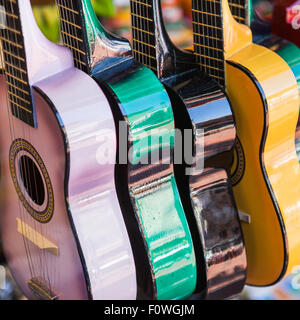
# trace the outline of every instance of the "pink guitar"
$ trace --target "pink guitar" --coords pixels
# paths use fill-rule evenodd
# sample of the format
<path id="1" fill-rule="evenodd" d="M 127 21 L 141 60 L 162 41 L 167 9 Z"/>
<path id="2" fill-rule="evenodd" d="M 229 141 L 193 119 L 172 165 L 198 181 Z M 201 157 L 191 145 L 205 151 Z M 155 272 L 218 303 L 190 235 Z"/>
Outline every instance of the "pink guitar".
<path id="1" fill-rule="evenodd" d="M 73 67 L 73 56 L 67 49 L 49 42 L 42 34 L 35 23 L 29 0 L 0 0 L 1 12 L 7 21 L 0 31 L 4 58 L 5 72 L 0 77 L 0 114 L 1 208 L 0 223 L 4 252 L 13 275 L 25 295 L 31 299 L 135 299 L 137 290 L 135 264 L 129 239 L 116 194 L 114 180 L 114 164 L 116 153 L 115 125 L 108 101 L 94 80 L 83 72 Z M 103 154 L 108 151 L 111 156 L 110 162 L 103 165 Z"/>

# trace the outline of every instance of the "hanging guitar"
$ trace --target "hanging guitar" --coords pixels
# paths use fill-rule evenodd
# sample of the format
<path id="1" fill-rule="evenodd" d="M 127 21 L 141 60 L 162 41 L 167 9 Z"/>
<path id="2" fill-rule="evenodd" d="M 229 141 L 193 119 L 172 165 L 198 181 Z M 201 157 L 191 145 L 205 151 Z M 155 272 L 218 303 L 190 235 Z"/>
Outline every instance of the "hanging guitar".
<path id="1" fill-rule="evenodd" d="M 235 16 L 240 16 L 247 25 L 250 26 L 253 34 L 253 40 L 254 42 L 272 50 L 285 60 L 293 72 L 297 82 L 299 92 L 300 94 L 300 49 L 294 44 L 271 33 L 271 24 L 267 21 L 262 20 L 256 13 L 252 4 L 252 0 L 233 0 L 229 2 L 232 13 L 235 9 Z M 297 155 L 300 162 L 300 119 L 299 117 L 296 131 L 295 140 Z"/>
<path id="2" fill-rule="evenodd" d="M 299 237 L 300 225 L 300 210 L 298 206 L 300 195 L 300 169 L 295 148 L 295 133 L 299 110 L 299 96 L 295 77 L 285 61 L 275 53 L 268 49 L 252 43 L 252 34 L 248 27 L 240 24 L 232 17 L 227 0 L 193 0 L 194 51 L 201 68 L 225 87 L 233 108 L 237 129 L 237 138 L 232 167 L 232 177 L 233 191 L 238 209 L 243 215 L 248 217 L 248 222 L 242 223 L 247 255 L 247 283 L 254 285 L 270 285 L 277 282 L 295 266 L 300 263 L 300 241 Z M 213 39 L 205 38 L 204 33 Z"/>
<path id="3" fill-rule="evenodd" d="M 96 155 L 105 149 L 104 135 L 109 141 L 109 153 L 116 156 L 116 137 L 114 122 L 109 103 L 97 84 L 83 72 L 74 67 L 72 55 L 70 51 L 47 40 L 37 27 L 31 8 L 30 0 L 0 0 L 1 12 L 7 22 L 0 32 L 5 69 L 0 78 L 0 94 L 1 100 L 0 117 L 2 122 L 0 134 L 1 176 L 1 211 L 0 220 L 1 234 L 5 256 L 13 276 L 23 292 L 30 299 L 43 299 L 47 300 L 64 299 L 135 299 L 137 290 L 135 266 L 130 242 L 118 202 L 114 180 L 114 164 L 100 164 Z"/>
<path id="4" fill-rule="evenodd" d="M 178 299 L 187 297 L 194 292 L 196 281 L 196 272 L 195 257 L 192 240 L 177 188 L 173 172 L 172 157 L 173 150 L 174 122 L 172 111 L 167 93 L 152 71 L 134 61 L 129 43 L 125 40 L 117 37 L 105 30 L 99 22 L 92 7 L 90 0 L 75 0 L 69 1 L 57 0 L 61 21 L 61 32 L 64 44 L 72 49 L 75 63 L 77 67 L 93 76 L 104 90 L 110 102 L 115 118 L 117 129 L 121 123 L 125 124 L 125 133 L 121 134 L 121 140 L 118 146 L 118 163 L 115 176 L 119 199 L 122 206 L 134 253 L 137 273 L 138 299 Z M 148 159 L 159 150 L 162 154 L 154 164 Z M 124 160 L 122 149 L 132 150 L 132 158 L 128 160 L 126 152 Z M 71 27 L 75 24 L 80 27 Z"/>
<path id="5" fill-rule="evenodd" d="M 131 0 L 131 11 L 133 42 L 133 51 L 137 60 L 149 66 L 155 73 L 165 86 L 170 96 L 175 118 L 175 127 L 183 132 L 188 129 L 192 134 L 189 140 L 193 141 L 194 161 L 188 161 L 183 153 L 181 157 L 185 160 L 184 164 L 175 163 L 175 176 L 193 237 L 196 255 L 198 280 L 196 292 L 200 298 L 213 299 L 221 299 L 236 295 L 242 290 L 246 275 L 246 259 L 241 228 L 233 198 L 226 166 L 221 158 L 224 152 L 232 149 L 235 138 L 235 128 L 231 109 L 226 97 L 214 80 L 200 72 L 192 53 L 181 51 L 171 42 L 165 29 L 163 21 L 160 1 L 144 0 L 139 1 Z M 204 171 L 196 169 L 198 160 L 203 156 L 200 152 L 204 153 Z M 187 170 L 193 173 L 188 175 Z"/>

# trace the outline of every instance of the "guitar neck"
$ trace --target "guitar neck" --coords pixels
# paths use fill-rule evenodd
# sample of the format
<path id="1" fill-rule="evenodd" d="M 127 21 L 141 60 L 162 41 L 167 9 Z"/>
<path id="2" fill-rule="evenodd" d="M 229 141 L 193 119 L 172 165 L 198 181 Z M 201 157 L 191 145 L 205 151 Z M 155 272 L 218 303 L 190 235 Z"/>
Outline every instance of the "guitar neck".
<path id="1" fill-rule="evenodd" d="M 222 0 L 193 0 L 192 3 L 193 28 L 194 40 L 194 49 L 197 61 L 200 66 L 200 69 L 212 77 L 223 87 L 225 87 L 225 68 L 224 45 L 223 25 L 222 14 Z"/>
<path id="2" fill-rule="evenodd" d="M 158 64 L 157 66 L 156 51 L 156 40 L 155 29 L 154 10 L 154 6 L 153 0 L 130 0 L 131 18 L 132 26 L 133 48 L 134 58 L 141 63 L 153 70 L 157 75 Z"/>
<path id="3" fill-rule="evenodd" d="M 68 47 L 72 51 L 73 55 L 74 61 L 75 66 L 86 73 L 90 74 L 90 63 L 89 50 L 87 50 L 88 42 L 83 9 L 83 5 L 82 0 L 56 0 L 57 6 L 59 11 L 61 28 L 61 34 L 64 45 Z"/>
<path id="4" fill-rule="evenodd" d="M 3 24 L 0 29 L 0 34 L 1 40 L 6 81 L 8 86 L 8 100 L 10 104 L 12 113 L 14 116 L 31 126 L 35 127 L 35 115 L 31 89 L 29 82 L 23 33 L 19 5 L 19 0 L 0 0 L 2 19 L 1 23 Z"/>
<path id="5" fill-rule="evenodd" d="M 247 18 L 247 11 L 248 13 L 247 4 L 248 0 L 228 0 L 228 2 L 232 15 L 236 20 L 238 22 L 244 24 L 246 24 L 248 19 Z"/>

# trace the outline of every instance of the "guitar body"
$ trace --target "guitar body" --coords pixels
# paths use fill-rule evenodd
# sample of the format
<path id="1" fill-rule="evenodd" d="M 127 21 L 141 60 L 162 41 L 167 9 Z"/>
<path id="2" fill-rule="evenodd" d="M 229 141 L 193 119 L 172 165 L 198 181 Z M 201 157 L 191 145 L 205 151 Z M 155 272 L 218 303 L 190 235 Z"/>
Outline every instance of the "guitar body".
<path id="1" fill-rule="evenodd" d="M 250 215 L 251 220 L 250 224 L 242 223 L 246 247 L 248 266 L 247 283 L 254 285 L 270 285 L 279 280 L 285 273 L 290 271 L 292 266 L 299 264 L 299 256 L 300 244 L 297 230 L 300 226 L 299 211 L 296 204 L 300 195 L 299 179 L 300 171 L 294 141 L 299 109 L 299 100 L 295 78 L 285 62 L 274 53 L 260 46 L 252 44 L 232 56 L 226 66 L 227 78 L 227 90 L 234 112 L 237 128 L 237 135 L 239 140 L 232 172 L 233 191 L 238 209 L 244 213 Z M 286 76 L 284 82 L 276 80 L 282 75 Z M 264 61 L 268 61 L 272 68 L 268 70 Z"/>
<path id="2" fill-rule="evenodd" d="M 93 75 L 100 83 L 105 84 L 107 95 L 113 104 L 112 97 L 114 97 L 115 103 L 114 113 L 116 121 L 123 121 L 127 124 L 128 138 L 128 148 L 132 153 L 132 161 L 125 165 L 119 164 L 116 170 L 116 182 L 119 187 L 119 196 L 120 202 L 128 211 L 127 222 L 128 228 L 132 230 L 132 240 L 137 251 L 136 258 L 137 269 L 141 272 L 138 281 L 141 285 L 139 298 L 148 299 L 181 299 L 190 296 L 196 287 L 196 274 L 195 255 L 191 236 L 176 184 L 172 162 L 174 138 L 174 119 L 168 95 L 151 70 L 139 64 L 132 59 L 125 59 L 122 63 L 106 72 L 98 72 Z M 160 152 L 163 154 L 163 158 L 154 163 L 149 163 L 150 157 Z M 148 260 L 148 265 L 144 262 Z"/>
<path id="3" fill-rule="evenodd" d="M 175 176 L 187 219 L 192 233 L 197 265 L 197 285 L 194 297 L 202 299 L 223 299 L 237 295 L 242 290 L 246 276 L 246 259 L 242 233 L 238 215 L 234 202 L 228 174 L 230 170 L 230 159 L 224 164 L 224 154 L 233 148 L 236 133 L 231 108 L 225 95 L 215 81 L 201 73 L 197 65 L 193 54 L 176 48 L 168 36 L 163 22 L 160 1 L 149 1 L 143 3 L 131 2 L 133 38 L 135 56 L 139 61 L 148 65 L 154 70 L 168 92 L 173 110 L 176 129 L 182 136 L 175 136 L 175 145 L 180 146 L 183 140 L 183 149 L 178 152 L 175 147 L 175 156 L 174 160 Z M 142 21 L 146 20 L 154 22 L 145 25 Z M 192 158 L 187 159 L 190 154 Z"/>
<path id="4" fill-rule="evenodd" d="M 300 264 L 299 254 L 300 242 L 298 237 L 300 225 L 300 211 L 297 204 L 300 196 L 300 169 L 295 147 L 295 134 L 299 111 L 299 94 L 295 77 L 293 73 L 285 61 L 273 51 L 253 43 L 251 30 L 246 26 L 238 23 L 232 16 L 227 0 L 220 0 L 217 8 L 209 10 L 201 4 L 203 0 L 194 2 L 194 12 L 204 11 L 208 14 L 217 14 L 215 10 L 221 10 L 222 14 L 209 24 L 209 28 L 218 30 L 219 46 L 211 45 L 211 55 L 203 62 L 199 61 L 206 71 L 216 78 L 224 85 L 233 109 L 237 131 L 237 137 L 232 161 L 231 178 L 235 200 L 240 216 L 247 217 L 242 223 L 243 232 L 245 241 L 248 267 L 247 272 L 247 284 L 262 286 L 274 284 L 291 271 L 293 267 Z M 196 38 L 195 49 L 195 54 L 201 58 L 205 54 L 203 42 Z M 194 14 L 194 24 L 201 25 L 201 15 Z M 218 68 L 214 67 L 217 71 L 211 71 L 213 61 L 220 61 Z"/>
<path id="5" fill-rule="evenodd" d="M 163 81 L 167 87 L 172 103 L 175 119 L 176 128 L 184 132 L 185 128 L 193 131 L 193 140 L 194 160 L 193 164 L 175 165 L 175 174 L 180 193 L 194 238 L 198 271 L 198 285 L 197 290 L 199 298 L 212 299 L 222 299 L 231 297 L 240 293 L 244 285 L 246 277 L 246 258 L 241 227 L 233 197 L 229 175 L 230 169 L 230 158 L 227 153 L 233 149 L 236 133 L 231 108 L 226 97 L 217 84 L 210 78 L 201 74 L 198 69 L 192 69 L 188 72 L 182 73 Z M 204 151 L 203 168 L 196 170 L 197 161 L 203 157 Z M 185 172 L 189 169 L 195 170 L 191 175 Z M 204 143 L 203 148 L 196 147 Z"/>
<path id="6" fill-rule="evenodd" d="M 37 118 L 41 126 L 39 130 L 26 128 L 25 135 L 22 123 L 17 119 L 13 121 L 13 134 L 15 138 L 15 147 L 23 145 L 19 154 L 12 155 L 11 150 L 12 144 L 6 133 L 10 132 L 8 113 L 5 107 L 1 108 L 1 117 L 2 121 L 1 132 L 1 189 L 1 234 L 5 255 L 12 274 L 26 297 L 32 299 L 36 298 L 28 286 L 28 281 L 35 277 L 47 275 L 51 280 L 51 285 L 61 297 L 72 299 L 87 299 L 88 295 L 87 287 L 75 239 L 68 216 L 64 191 L 65 187 L 66 161 L 66 151 L 61 129 L 53 111 L 46 101 L 36 92 L 34 96 L 37 108 Z M 15 188 L 12 178 L 12 173 L 19 180 L 18 187 L 23 180 L 29 180 L 28 185 L 37 183 L 33 176 L 27 177 L 25 171 L 22 178 L 19 172 L 21 155 L 36 160 L 43 161 L 44 167 L 40 165 L 39 169 L 40 177 L 43 169 L 47 168 L 47 174 L 44 174 L 42 179 L 44 186 L 44 197 L 40 194 L 36 196 L 37 201 L 30 206 L 30 210 L 41 220 L 48 220 L 37 213 L 42 209 L 51 211 L 52 202 L 51 198 L 55 198 L 55 211 L 60 214 L 54 214 L 49 224 L 42 224 L 31 217 L 20 200 Z M 44 252 L 35 245 L 26 239 L 24 245 L 24 239 L 18 231 L 17 219 L 21 220 L 32 228 L 38 227 L 38 232 L 58 246 L 60 259 L 56 255 L 48 251 Z M 1 106 L 8 106 L 6 82 L 1 75 Z M 11 162 L 16 167 L 11 171 L 10 166 Z M 14 161 L 8 161 L 10 153 Z M 60 275 L 57 270 L 66 270 Z M 49 176 L 49 182 L 45 182 Z M 28 195 L 23 193 L 24 198 Z M 34 155 L 36 150 L 38 154 Z M 26 254 L 30 255 L 29 259 Z"/>
<path id="7" fill-rule="evenodd" d="M 295 45 L 295 44 L 277 36 L 271 33 L 271 24 L 267 21 L 262 20 L 255 12 L 251 2 L 252 1 L 248 0 L 247 4 L 248 10 L 248 14 L 251 18 L 249 22 L 253 35 L 253 42 L 263 46 L 273 51 L 281 57 L 288 65 L 291 69 L 297 81 L 298 89 L 300 94 L 300 48 Z M 297 128 L 295 139 L 296 149 L 299 161 L 300 161 L 300 119 L 298 119 L 298 123 Z M 247 14 L 246 7 L 244 11 L 236 9 L 235 7 L 231 7 L 231 11 L 235 13 L 237 16 L 241 15 L 241 18 L 244 20 Z M 240 3 L 237 1 L 230 1 L 231 5 L 237 5 Z"/>
<path id="8" fill-rule="evenodd" d="M 98 82 L 110 103 L 114 117 L 118 134 L 117 163 L 115 173 L 115 178 L 118 196 L 133 249 L 136 267 L 137 287 L 137 299 L 182 299 L 192 295 L 196 285 L 196 268 L 194 248 L 189 228 L 182 205 L 175 180 L 172 163 L 174 142 L 174 120 L 169 98 L 163 86 L 151 70 L 134 61 L 129 42 L 106 31 L 101 25 L 89 0 L 72 0 L 68 5 L 70 9 L 77 12 L 76 16 L 69 15 L 64 2 L 57 1 L 62 19 L 62 33 L 65 45 L 73 48 L 74 62 Z M 68 26 L 76 23 L 84 32 L 78 32 L 79 28 L 69 31 Z M 74 36 L 81 39 L 81 46 L 75 47 L 73 40 Z M 70 21 L 69 25 L 65 24 L 66 19 Z"/>
<path id="9" fill-rule="evenodd" d="M 13 81 L 14 86 L 5 84 L 4 76 L 1 76 L 1 118 L 3 122 L 0 135 L 1 147 L 1 186 L 3 190 L 1 197 L 1 236 L 8 264 L 16 281 L 29 299 L 135 299 L 137 290 L 134 258 L 122 213 L 119 206 L 114 180 L 116 149 L 116 134 L 114 121 L 108 101 L 96 82 L 87 75 L 73 66 L 73 58 L 69 51 L 46 40 L 35 24 L 29 1 L 16 1 L 14 7 L 7 10 L 18 16 L 23 25 L 17 30 L 24 35 L 24 51 L 17 60 L 27 60 L 23 67 L 29 79 L 21 79 L 21 74 L 14 74 L 14 81 L 5 73 L 6 82 Z M 22 89 L 31 90 L 34 103 L 35 125 L 29 125 L 27 117 L 21 117 L 21 108 L 13 115 L 11 106 L 7 99 L 8 89 L 14 91 L 19 107 L 25 97 L 16 95 Z M 18 81 L 24 84 L 28 81 L 34 84 L 33 89 L 22 86 Z M 105 153 L 112 155 L 110 161 L 102 162 Z M 5 59 L 9 57 L 10 53 L 5 53 Z M 16 62 L 10 59 L 11 66 Z M 4 47 L 7 52 L 11 47 Z"/>

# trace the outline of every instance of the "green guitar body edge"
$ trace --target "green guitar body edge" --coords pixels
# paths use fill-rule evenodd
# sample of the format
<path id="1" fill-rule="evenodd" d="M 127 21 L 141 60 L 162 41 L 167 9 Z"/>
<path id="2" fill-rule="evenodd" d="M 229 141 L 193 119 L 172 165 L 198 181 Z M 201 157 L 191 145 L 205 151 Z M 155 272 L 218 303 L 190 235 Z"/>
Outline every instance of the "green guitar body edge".
<path id="1" fill-rule="evenodd" d="M 291 42 L 279 38 L 269 33 L 259 34 L 258 35 L 253 26 L 256 20 L 256 16 L 252 0 L 248 0 L 248 15 L 252 31 L 253 31 L 253 39 L 256 43 L 266 47 L 277 53 L 288 65 L 291 69 L 296 79 L 300 95 L 300 48 Z M 300 139 L 298 138 L 295 142 L 297 154 L 300 163 Z M 298 127 L 300 122 L 300 105 L 299 108 L 299 114 Z"/>
<path id="2" fill-rule="evenodd" d="M 161 300 L 168 299 L 182 299 L 191 295 L 195 289 L 197 272 L 196 267 L 195 256 L 192 239 L 173 173 L 166 175 L 162 181 L 155 182 L 159 188 L 155 191 L 139 193 L 132 189 L 130 190 L 135 199 L 135 204 L 143 228 L 143 232 L 150 251 L 157 291 L 157 299 Z M 152 71 L 144 66 L 140 66 L 133 72 L 109 85 L 119 100 L 122 112 L 126 117 L 129 124 L 129 134 L 132 144 L 132 165 L 138 163 L 140 159 L 147 158 L 149 154 L 170 145 L 174 147 L 174 119 L 170 100 L 164 88 Z M 88 43 L 94 44 L 97 39 L 109 39 L 109 34 L 101 25 L 92 7 L 90 0 L 82 0 L 88 37 Z M 150 150 L 148 150 L 148 140 L 151 138 Z M 157 140 L 160 136 L 162 141 Z"/>

